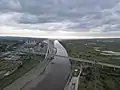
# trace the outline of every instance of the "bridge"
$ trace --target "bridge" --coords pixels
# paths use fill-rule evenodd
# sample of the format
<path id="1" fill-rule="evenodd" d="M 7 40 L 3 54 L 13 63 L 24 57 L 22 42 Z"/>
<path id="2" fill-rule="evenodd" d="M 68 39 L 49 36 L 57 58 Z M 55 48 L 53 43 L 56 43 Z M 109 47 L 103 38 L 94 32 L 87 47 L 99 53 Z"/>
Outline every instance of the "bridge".
<path id="1" fill-rule="evenodd" d="M 47 50 L 45 54 L 45 59 L 49 59 L 53 57 L 55 56 L 53 56 L 54 50 L 54 41 L 52 40 L 47 40 L 48 42 Z"/>
<path id="2" fill-rule="evenodd" d="M 71 60 L 78 61 L 86 63 L 95 64 L 99 65 L 104 66 L 115 68 L 120 68 L 120 66 L 112 64 L 105 63 L 92 61 L 93 60 L 88 60 L 77 58 L 69 57 L 57 55 L 54 56 L 56 56 L 70 59 Z"/>
<path id="3" fill-rule="evenodd" d="M 83 62 L 83 63 L 97 64 L 97 65 L 101 65 L 102 66 L 112 67 L 112 68 L 120 68 L 120 66 L 117 65 L 114 65 L 114 64 L 108 64 L 108 63 L 96 62 L 91 60 L 81 59 L 81 58 L 74 58 L 74 57 L 70 57 L 70 56 L 69 57 L 66 57 L 66 56 L 61 56 L 62 55 L 50 54 L 50 53 L 48 53 L 46 54 L 46 53 L 39 53 L 39 52 L 34 52 L 34 53 L 31 52 L 25 52 L 23 51 L 24 53 L 29 53 L 29 54 L 36 54 L 36 55 L 46 55 L 46 60 L 48 57 L 51 57 L 51 56 L 57 56 L 57 57 L 65 58 L 70 60 L 79 61 L 79 62 Z M 48 50 L 50 52 L 49 50 Z M 49 54 L 49 55 L 48 54 Z M 47 55 L 48 55 L 48 56 Z"/>
<path id="4" fill-rule="evenodd" d="M 76 58 L 68 56 L 69 57 L 65 56 L 57 55 L 54 53 L 53 54 L 54 50 L 53 51 L 54 47 L 54 43 L 53 40 L 48 40 L 48 44 L 46 53 L 36 52 L 31 52 L 27 51 L 29 52 L 23 51 L 20 52 L 31 54 L 34 55 L 32 54 L 39 55 L 45 55 L 45 60 L 48 60 L 52 58 L 50 57 L 55 57 L 53 56 L 64 58 L 75 61 L 78 61 L 82 63 L 88 63 L 94 65 L 94 64 L 97 65 L 101 65 L 103 67 L 104 66 L 113 68 L 115 68 L 113 69 L 118 68 L 119 70 L 120 66 L 112 64 L 105 63 L 92 61 L 93 60 L 87 60 L 80 58 Z M 77 90 L 78 88 L 79 78 L 81 76 L 82 68 L 81 66 L 80 68 L 80 72 L 78 76 L 78 77 L 72 77 L 72 79 L 70 79 L 66 85 L 65 89 L 63 90 Z M 82 64 L 80 65 L 82 66 Z"/>
<path id="5" fill-rule="evenodd" d="M 97 61 L 99 62 L 96 62 L 92 60 L 88 60 L 80 58 L 76 58 L 72 57 L 69 56 L 69 57 L 58 55 L 57 56 L 54 52 L 54 40 L 47 40 L 48 44 L 46 53 L 34 52 L 25 51 L 23 50 L 19 52 L 21 52 L 31 54 L 41 55 L 45 55 L 45 60 L 50 59 L 51 59 L 55 56 L 68 59 L 70 60 L 79 61 L 80 62 L 93 64 L 100 65 L 103 67 L 104 66 L 115 68 L 120 68 L 120 66 L 112 64 L 104 63 Z"/>

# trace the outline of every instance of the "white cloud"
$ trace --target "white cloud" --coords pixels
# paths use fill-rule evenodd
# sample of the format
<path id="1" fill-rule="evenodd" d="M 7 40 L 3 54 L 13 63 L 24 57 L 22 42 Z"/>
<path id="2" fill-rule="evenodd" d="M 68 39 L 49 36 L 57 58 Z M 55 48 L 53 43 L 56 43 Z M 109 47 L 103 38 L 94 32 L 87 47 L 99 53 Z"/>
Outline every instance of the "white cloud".
<path id="1" fill-rule="evenodd" d="M 120 29 L 120 14 L 119 9 L 120 5 L 119 0 L 105 0 L 107 1 L 102 0 L 98 1 L 99 0 L 70 0 L 72 1 L 66 0 L 39 0 L 1 0 L 0 3 L 0 35 L 9 35 L 34 36 L 38 37 L 39 35 L 40 34 L 44 36 L 49 36 L 54 37 L 58 36 L 59 37 L 67 36 L 86 37 L 91 37 L 110 36 L 120 36 L 119 27 Z"/>
<path id="2" fill-rule="evenodd" d="M 17 23 L 18 19 L 19 21 L 22 15 L 22 13 L 13 12 L 3 13 L 1 11 L 0 16 L 0 24 L 8 24 Z"/>

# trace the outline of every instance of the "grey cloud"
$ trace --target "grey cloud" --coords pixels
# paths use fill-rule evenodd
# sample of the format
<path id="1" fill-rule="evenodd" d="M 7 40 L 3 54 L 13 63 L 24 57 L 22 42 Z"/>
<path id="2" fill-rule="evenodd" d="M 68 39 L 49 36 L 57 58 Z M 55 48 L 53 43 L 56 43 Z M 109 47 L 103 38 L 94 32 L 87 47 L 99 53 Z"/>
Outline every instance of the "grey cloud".
<path id="1" fill-rule="evenodd" d="M 113 32 L 120 31 L 120 25 L 118 24 L 114 24 L 116 25 L 107 25 L 103 28 L 103 32 L 111 32 L 112 31 Z"/>
<path id="2" fill-rule="evenodd" d="M 15 18 L 11 18 L 15 20 L 17 24 L 36 24 L 45 23 L 62 22 L 67 20 L 73 23 L 67 26 L 68 27 L 67 29 L 77 30 L 78 31 L 85 30 L 85 29 L 89 31 L 90 28 L 101 27 L 104 27 L 103 33 L 104 32 L 108 32 L 111 30 L 119 30 L 118 27 L 111 27 L 111 25 L 113 25 L 120 24 L 120 9 L 119 11 L 120 5 L 120 0 L 0 0 L 0 12 L 3 13 L 10 12 L 21 13 L 20 15 Z M 107 27 L 106 27 L 103 26 L 108 25 Z M 73 24 L 74 23 L 76 24 Z"/>
<path id="3" fill-rule="evenodd" d="M 21 9 L 22 9 L 21 5 L 19 1 L 20 0 L 0 0 L 0 11 L 5 12 L 11 11 L 15 11 L 15 12 L 20 10 Z"/>

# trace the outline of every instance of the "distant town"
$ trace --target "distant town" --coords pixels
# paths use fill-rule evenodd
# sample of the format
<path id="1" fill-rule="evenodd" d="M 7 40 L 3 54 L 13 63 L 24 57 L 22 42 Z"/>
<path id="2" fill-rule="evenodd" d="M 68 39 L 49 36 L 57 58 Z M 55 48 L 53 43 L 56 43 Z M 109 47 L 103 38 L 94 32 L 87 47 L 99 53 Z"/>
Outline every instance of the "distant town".
<path id="1" fill-rule="evenodd" d="M 47 40 L 35 40 L 31 39 L 25 40 L 13 40 L 1 39 L 0 42 L 0 88 L 4 87 L 8 84 L 15 80 L 21 76 L 29 70 L 33 68 L 33 67 L 39 63 L 44 59 L 46 51 L 47 51 L 47 46 L 48 44 Z M 38 55 L 34 54 L 37 53 L 40 52 L 40 54 Z M 15 75 L 16 75 L 16 77 L 12 77 Z M 20 71 L 22 72 L 19 72 Z M 10 77 L 7 77 L 8 76 Z"/>
<path id="2" fill-rule="evenodd" d="M 119 90 L 120 88 L 120 39 L 92 39 L 70 40 L 63 40 L 43 39 L 35 38 L 5 37 L 1 37 L 0 40 L 0 90 L 31 90 L 31 88 L 35 88 L 32 90 L 39 90 L 43 89 L 46 90 L 51 89 L 49 90 L 54 90 L 59 87 L 59 90 Z"/>

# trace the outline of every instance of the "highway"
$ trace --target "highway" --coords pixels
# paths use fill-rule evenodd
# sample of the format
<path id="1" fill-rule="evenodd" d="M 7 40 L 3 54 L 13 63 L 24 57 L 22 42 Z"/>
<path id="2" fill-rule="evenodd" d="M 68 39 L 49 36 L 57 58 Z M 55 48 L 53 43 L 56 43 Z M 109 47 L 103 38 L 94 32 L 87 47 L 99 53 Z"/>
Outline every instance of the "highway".
<path id="1" fill-rule="evenodd" d="M 41 74 L 36 78 L 27 83 L 22 90 L 64 90 L 64 88 L 67 82 L 67 80 L 71 71 L 71 65 L 69 59 L 68 59 L 61 57 L 55 56 L 54 58 L 48 65 L 44 71 L 45 72 Z M 57 53 L 56 53 L 57 55 L 68 56 L 68 55 L 64 47 L 59 43 L 59 42 L 55 44 L 55 46 L 57 49 Z"/>
<path id="2" fill-rule="evenodd" d="M 40 64 L 31 70 L 21 77 L 11 84 L 7 86 L 7 87 L 3 89 L 6 90 L 64 90 L 64 88 L 67 82 L 69 75 L 71 71 L 71 67 L 70 60 L 62 57 L 55 56 L 53 60 L 47 60 L 47 57 L 42 64 Z M 57 48 L 57 53 L 56 53 L 57 55 L 66 56 L 67 58 L 68 55 L 64 47 L 63 47 L 59 42 L 55 44 L 56 50 Z M 29 54 L 35 54 L 32 52 L 27 54 L 31 55 Z M 51 46 L 49 43 L 50 47 L 51 49 Z"/>
<path id="3" fill-rule="evenodd" d="M 95 64 L 95 62 L 91 60 L 82 59 L 80 58 L 76 58 L 68 56 L 60 55 L 55 55 L 55 56 L 68 59 L 82 62 L 88 63 Z M 112 64 L 104 63 L 100 62 L 96 62 L 96 64 L 103 66 L 105 66 L 115 68 L 120 68 L 120 66 Z M 41 55 L 42 54 L 46 54 L 44 53 L 34 53 L 35 54 Z M 29 51 L 28 53 L 30 53 Z M 32 53 L 32 54 L 33 54 L 33 53 Z"/>
<path id="4" fill-rule="evenodd" d="M 69 77 L 69 75 L 71 71 L 71 67 L 70 60 L 73 60 L 87 63 L 96 64 L 103 66 L 111 67 L 116 68 L 120 68 L 120 66 L 110 64 L 106 63 L 96 62 L 88 60 L 77 58 L 69 57 L 64 47 L 58 42 L 55 45 L 56 50 L 57 48 L 57 52 L 54 58 L 45 68 L 45 70 L 43 66 L 44 72 L 42 72 L 41 67 L 40 65 L 35 68 L 29 72 L 24 75 L 24 76 L 17 80 L 9 86 L 4 89 L 5 90 L 64 90 L 64 88 L 66 84 Z M 37 55 L 44 54 L 46 53 L 33 52 L 29 52 L 23 51 L 24 53 L 35 54 L 39 54 Z M 49 48 L 47 49 L 51 48 L 51 44 L 50 47 L 48 44 Z M 22 89 L 19 88 L 22 87 Z M 47 57 L 46 60 L 47 62 Z M 46 56 L 48 56 L 47 54 Z"/>
<path id="5" fill-rule="evenodd" d="M 110 67 L 115 68 L 120 68 L 120 66 L 111 64 L 99 62 L 96 62 L 96 63 L 93 61 L 82 59 L 77 58 L 69 57 L 58 55 L 55 56 L 67 58 L 73 60 L 82 62 L 94 64 L 98 64 L 98 65 Z"/>

